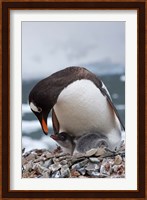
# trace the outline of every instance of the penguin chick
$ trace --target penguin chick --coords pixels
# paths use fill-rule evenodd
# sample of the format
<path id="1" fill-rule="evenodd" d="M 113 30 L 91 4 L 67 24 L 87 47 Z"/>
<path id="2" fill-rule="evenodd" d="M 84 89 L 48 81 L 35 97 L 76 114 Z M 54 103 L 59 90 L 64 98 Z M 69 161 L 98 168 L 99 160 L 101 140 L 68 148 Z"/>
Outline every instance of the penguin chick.
<path id="1" fill-rule="evenodd" d="M 76 146 L 74 152 L 74 154 L 78 152 L 83 153 L 87 153 L 85 152 L 93 148 L 104 147 L 110 148 L 108 147 L 110 147 L 108 139 L 106 136 L 100 133 L 90 133 L 86 134 L 82 136 L 76 140 Z"/>
<path id="2" fill-rule="evenodd" d="M 56 141 L 62 148 L 65 153 L 68 153 L 72 155 L 73 151 L 74 151 L 75 145 L 73 138 L 67 133 L 65 132 L 60 132 L 62 133 L 53 134 L 49 136 Z"/>

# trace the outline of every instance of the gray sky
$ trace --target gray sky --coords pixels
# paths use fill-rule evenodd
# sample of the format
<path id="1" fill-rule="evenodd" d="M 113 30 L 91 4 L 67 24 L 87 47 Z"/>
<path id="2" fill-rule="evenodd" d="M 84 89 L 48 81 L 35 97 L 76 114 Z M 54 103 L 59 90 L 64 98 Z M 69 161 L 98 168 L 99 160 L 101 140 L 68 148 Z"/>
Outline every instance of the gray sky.
<path id="1" fill-rule="evenodd" d="M 22 22 L 22 73 L 23 79 L 31 79 L 42 78 L 47 76 L 54 72 L 66 67 L 71 66 L 77 66 L 81 65 L 86 67 L 94 63 L 99 63 L 98 68 L 100 73 L 103 69 L 101 68 L 106 68 L 106 70 L 111 72 L 113 65 L 116 68 L 124 68 L 125 62 L 125 22 Z"/>

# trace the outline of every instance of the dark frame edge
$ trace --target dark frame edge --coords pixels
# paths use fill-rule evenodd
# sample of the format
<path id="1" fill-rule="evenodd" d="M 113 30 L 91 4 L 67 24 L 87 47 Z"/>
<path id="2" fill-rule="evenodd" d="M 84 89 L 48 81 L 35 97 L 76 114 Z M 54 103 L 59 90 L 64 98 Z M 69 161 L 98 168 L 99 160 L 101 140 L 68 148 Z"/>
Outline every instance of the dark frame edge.
<path id="1" fill-rule="evenodd" d="M 138 53 L 137 51 L 138 59 L 138 67 L 136 68 L 140 68 L 136 71 L 138 71 L 137 80 L 138 78 L 137 91 L 138 95 L 137 96 L 138 101 L 137 103 L 138 109 L 137 120 L 139 125 L 138 126 L 138 136 L 139 142 L 138 142 L 140 147 L 138 149 L 138 167 L 140 162 L 141 164 L 138 170 L 138 182 L 141 183 L 142 181 L 142 187 L 139 183 L 138 188 L 143 198 L 144 196 L 145 198 L 145 20 L 146 22 L 145 15 L 145 2 L 143 7 L 143 5 L 139 8 L 139 22 L 138 41 Z M 139 138 L 139 134 L 141 135 Z M 141 117 L 144 116 L 144 118 Z"/>
<path id="2" fill-rule="evenodd" d="M 8 127 L 9 123 L 9 87 L 8 85 L 9 81 L 9 77 L 8 73 L 9 69 L 8 52 L 9 43 L 8 36 L 8 11 L 7 4 L 3 2 L 2 3 L 2 184 L 2 197 L 7 196 L 8 194 L 8 187 L 9 183 L 8 174 L 8 161 L 9 157 L 8 142 L 8 137 L 9 131 Z M 3 36 L 7 35 L 6 36 L 6 37 Z M 5 111 L 4 109 L 5 107 Z"/>

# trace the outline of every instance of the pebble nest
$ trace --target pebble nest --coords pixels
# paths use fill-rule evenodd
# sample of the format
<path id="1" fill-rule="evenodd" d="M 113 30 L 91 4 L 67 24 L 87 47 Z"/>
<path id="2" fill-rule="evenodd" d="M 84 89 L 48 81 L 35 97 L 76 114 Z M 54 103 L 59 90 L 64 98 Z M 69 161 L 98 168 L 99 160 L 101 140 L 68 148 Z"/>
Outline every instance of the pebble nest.
<path id="1" fill-rule="evenodd" d="M 125 178 L 125 144 L 123 143 L 119 149 L 114 152 L 106 148 L 91 149 L 85 153 L 77 153 L 72 156 L 63 152 L 61 147 L 59 146 L 52 152 L 46 149 L 34 149 L 27 152 L 23 148 L 22 159 L 22 178 Z"/>

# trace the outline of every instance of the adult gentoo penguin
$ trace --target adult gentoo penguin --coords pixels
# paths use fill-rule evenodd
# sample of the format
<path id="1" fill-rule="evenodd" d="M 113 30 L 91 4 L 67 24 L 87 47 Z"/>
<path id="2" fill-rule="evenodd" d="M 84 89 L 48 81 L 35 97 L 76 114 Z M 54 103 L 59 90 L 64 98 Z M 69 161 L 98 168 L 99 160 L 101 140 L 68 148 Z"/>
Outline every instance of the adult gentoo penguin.
<path id="1" fill-rule="evenodd" d="M 113 104 L 109 93 L 103 82 L 99 79 L 96 75 L 84 68 L 78 67 L 69 67 L 55 73 L 36 84 L 30 93 L 29 98 L 29 104 L 31 109 L 41 123 L 42 129 L 45 134 L 48 134 L 47 119 L 49 113 L 52 109 L 52 117 L 54 132 L 56 133 L 65 132 L 70 133 L 74 137 L 79 137 L 85 133 L 92 132 L 99 132 L 105 134 L 112 146 L 116 147 L 121 140 L 121 124 L 123 128 L 124 128 L 117 111 Z"/>

